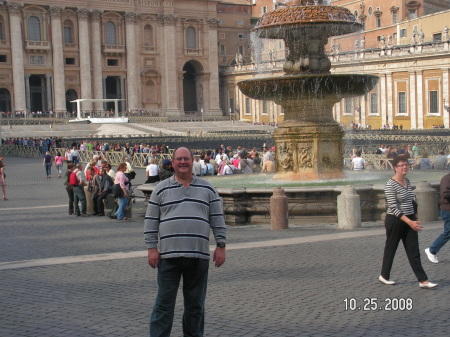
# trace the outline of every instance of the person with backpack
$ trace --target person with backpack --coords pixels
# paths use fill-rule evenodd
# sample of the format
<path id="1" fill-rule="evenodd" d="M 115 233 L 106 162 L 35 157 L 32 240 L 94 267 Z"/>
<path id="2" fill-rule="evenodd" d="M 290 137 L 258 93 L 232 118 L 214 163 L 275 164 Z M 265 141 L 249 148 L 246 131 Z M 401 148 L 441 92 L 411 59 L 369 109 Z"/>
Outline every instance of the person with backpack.
<path id="1" fill-rule="evenodd" d="M 74 195 L 74 209 L 76 216 L 80 216 L 87 217 L 86 210 L 86 198 L 84 190 L 84 186 L 86 186 L 86 180 L 83 170 L 82 163 L 77 163 L 74 170 L 71 174 L 69 178 L 69 184 L 72 186 Z M 81 211 L 78 204 L 79 202 L 81 206 Z"/>

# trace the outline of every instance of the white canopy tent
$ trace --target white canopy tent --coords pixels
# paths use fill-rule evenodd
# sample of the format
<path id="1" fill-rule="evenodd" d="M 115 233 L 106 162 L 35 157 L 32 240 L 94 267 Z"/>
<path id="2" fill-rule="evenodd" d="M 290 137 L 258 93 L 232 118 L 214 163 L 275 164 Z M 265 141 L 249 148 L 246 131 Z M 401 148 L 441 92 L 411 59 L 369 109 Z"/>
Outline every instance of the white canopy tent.
<path id="1" fill-rule="evenodd" d="M 125 101 L 125 99 L 78 99 L 71 101 L 73 103 L 77 103 L 77 117 L 76 119 L 77 121 L 84 120 L 81 116 L 81 102 L 114 102 L 115 106 L 115 118 L 119 118 L 118 111 L 118 102 L 121 101 Z"/>

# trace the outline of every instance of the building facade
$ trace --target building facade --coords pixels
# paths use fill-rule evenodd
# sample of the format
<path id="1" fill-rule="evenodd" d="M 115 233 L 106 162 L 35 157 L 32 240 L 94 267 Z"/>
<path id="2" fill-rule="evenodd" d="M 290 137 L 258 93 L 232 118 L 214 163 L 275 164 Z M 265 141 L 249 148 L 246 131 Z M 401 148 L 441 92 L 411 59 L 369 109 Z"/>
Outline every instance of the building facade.
<path id="1" fill-rule="evenodd" d="M 0 111 L 59 111 L 72 110 L 76 107 L 70 101 L 78 98 L 99 99 L 124 99 L 119 110 L 131 112 L 149 110 L 168 115 L 198 114 L 201 110 L 210 115 L 222 115 L 219 98 L 218 35 L 217 0 L 32 0 L 28 1 L 0 1 Z M 112 108 L 112 103 L 83 102 L 82 110 L 108 110 Z"/>

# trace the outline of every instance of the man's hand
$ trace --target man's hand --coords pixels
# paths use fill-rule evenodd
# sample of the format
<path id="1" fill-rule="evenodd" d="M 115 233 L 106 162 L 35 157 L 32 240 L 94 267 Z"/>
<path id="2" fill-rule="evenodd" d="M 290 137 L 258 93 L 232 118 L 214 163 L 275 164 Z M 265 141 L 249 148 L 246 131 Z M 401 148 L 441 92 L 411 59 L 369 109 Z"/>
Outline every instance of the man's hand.
<path id="1" fill-rule="evenodd" d="M 213 262 L 214 260 L 215 264 L 216 267 L 220 267 L 225 262 L 226 258 L 226 249 L 224 248 L 216 247 L 213 257 Z"/>
<path id="2" fill-rule="evenodd" d="M 158 267 L 160 258 L 160 256 L 159 252 L 157 248 L 149 248 L 148 251 L 148 264 L 153 268 L 154 268 Z"/>

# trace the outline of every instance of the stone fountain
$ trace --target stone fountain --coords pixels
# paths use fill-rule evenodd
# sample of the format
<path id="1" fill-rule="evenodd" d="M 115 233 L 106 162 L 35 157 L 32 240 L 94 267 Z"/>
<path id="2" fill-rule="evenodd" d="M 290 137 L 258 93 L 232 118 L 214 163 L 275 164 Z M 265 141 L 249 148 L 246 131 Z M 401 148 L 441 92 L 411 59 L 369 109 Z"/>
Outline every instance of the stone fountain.
<path id="1" fill-rule="evenodd" d="M 323 5 L 323 1 L 298 0 L 286 2 L 286 6 L 264 14 L 257 23 L 253 30 L 259 38 L 283 39 L 285 43 L 285 62 L 283 68 L 285 75 L 277 77 L 257 77 L 237 83 L 240 89 L 246 96 L 256 99 L 271 100 L 282 106 L 284 113 L 284 120 L 275 131 L 274 138 L 276 146 L 277 172 L 273 179 L 302 180 L 334 179 L 343 177 L 343 130 L 333 117 L 332 107 L 343 98 L 364 95 L 376 85 L 378 78 L 372 75 L 354 74 L 330 74 L 331 63 L 324 51 L 329 37 L 361 31 L 362 27 L 348 9 L 336 6 Z"/>

